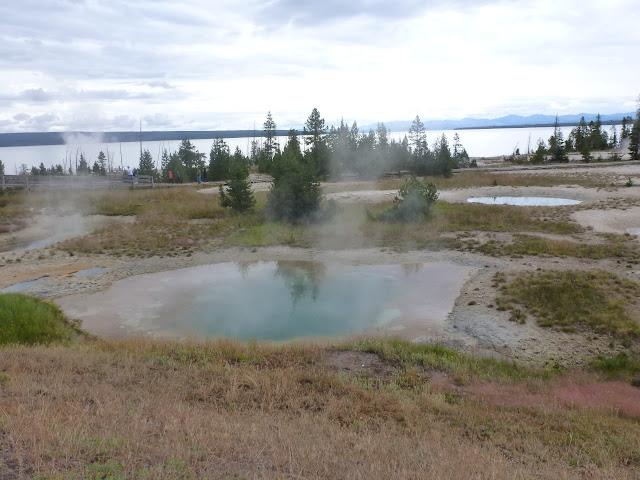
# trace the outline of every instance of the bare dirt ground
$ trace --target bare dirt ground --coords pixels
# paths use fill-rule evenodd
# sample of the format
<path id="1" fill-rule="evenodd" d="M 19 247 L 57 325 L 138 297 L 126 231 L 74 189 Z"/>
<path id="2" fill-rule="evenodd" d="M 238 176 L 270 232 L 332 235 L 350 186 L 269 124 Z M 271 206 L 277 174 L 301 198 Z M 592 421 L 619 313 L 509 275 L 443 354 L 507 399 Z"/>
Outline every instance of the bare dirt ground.
<path id="1" fill-rule="evenodd" d="M 498 355 L 534 364 L 579 365 L 596 353 L 610 354 L 622 349 L 603 336 L 586 341 L 582 333 L 563 333 L 541 328 L 532 320 L 523 325 L 509 321 L 509 312 L 498 312 L 494 306 L 497 293 L 492 277 L 497 272 L 517 273 L 544 269 L 607 270 L 620 276 L 640 281 L 639 268 L 630 269 L 611 260 L 585 260 L 577 258 L 500 258 L 456 251 L 433 252 L 421 251 L 397 252 L 386 249 L 353 249 L 336 251 L 310 248 L 293 248 L 282 245 L 256 248 L 222 248 L 209 253 L 198 252 L 189 257 L 119 258 L 107 255 L 75 256 L 47 247 L 26 251 L 14 251 L 0 254 L 0 289 L 13 284 L 46 276 L 42 283 L 24 292 L 52 300 L 70 295 L 94 293 L 106 289 L 116 281 L 135 275 L 224 262 L 291 260 L 312 260 L 356 265 L 428 262 L 449 262 L 470 267 L 471 272 L 456 301 L 446 323 L 440 331 L 418 336 L 415 340 L 423 342 L 441 341 L 483 355 Z M 640 164 L 610 166 L 597 168 L 567 169 L 567 184 L 553 187 L 507 187 L 503 186 L 464 188 L 440 191 L 440 199 L 447 202 L 466 202 L 470 196 L 546 196 L 576 199 L 584 202 L 572 211 L 571 218 L 589 230 L 584 237 L 588 242 L 590 235 L 601 232 L 623 234 L 630 228 L 640 228 L 640 186 L 601 188 L 589 188 L 571 185 L 571 175 L 601 175 L 605 178 L 627 178 L 640 179 Z M 375 190 L 353 190 L 361 185 L 353 182 L 331 185 L 332 192 L 326 197 L 341 202 L 376 202 L 392 199 L 397 191 Z M 91 267 L 106 267 L 108 271 L 100 275 L 81 278 L 74 276 L 74 272 Z M 0 234 L 0 245 L 6 244 L 10 234 Z M 267 189 L 268 183 L 255 183 L 255 189 Z M 528 170 L 520 173 L 536 175 L 541 172 Z M 215 189 L 202 189 L 201 193 L 213 193 Z M 341 184 L 345 191 L 335 191 Z"/>

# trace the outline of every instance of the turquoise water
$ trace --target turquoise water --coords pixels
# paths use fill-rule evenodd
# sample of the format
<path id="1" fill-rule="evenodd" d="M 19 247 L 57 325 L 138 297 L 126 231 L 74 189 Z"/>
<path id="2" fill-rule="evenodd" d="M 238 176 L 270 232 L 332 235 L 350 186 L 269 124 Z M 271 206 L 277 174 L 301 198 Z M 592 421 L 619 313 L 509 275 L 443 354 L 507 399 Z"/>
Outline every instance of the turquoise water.
<path id="1" fill-rule="evenodd" d="M 209 265 L 133 277 L 120 281 L 104 293 L 61 298 L 56 302 L 72 317 L 82 319 L 84 327 L 93 333 L 105 336 L 125 336 L 129 335 L 229 337 L 244 339 L 283 340 L 311 336 L 331 337 L 389 329 L 395 331 L 419 325 L 432 327 L 444 321 L 469 271 L 466 267 L 447 264 L 426 264 L 350 266 L 312 262 L 280 261 L 236 264 L 230 263 Z"/>

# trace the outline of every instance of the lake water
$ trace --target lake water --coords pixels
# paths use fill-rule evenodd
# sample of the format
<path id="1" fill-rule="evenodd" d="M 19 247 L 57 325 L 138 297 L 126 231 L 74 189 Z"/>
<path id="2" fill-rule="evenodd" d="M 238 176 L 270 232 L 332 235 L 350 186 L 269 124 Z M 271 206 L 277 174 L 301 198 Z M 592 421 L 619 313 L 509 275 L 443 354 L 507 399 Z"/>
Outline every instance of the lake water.
<path id="1" fill-rule="evenodd" d="M 65 297 L 55 301 L 69 316 L 83 320 L 83 327 L 92 333 L 107 337 L 135 335 L 218 337 L 222 336 L 242 339 L 285 340 L 303 337 L 336 337 L 357 333 L 414 331 L 416 337 L 441 328 L 469 272 L 469 268 L 448 264 L 417 264 L 350 266 L 297 261 L 269 262 L 216 264 L 132 277 L 117 282 L 109 290 L 95 294 Z"/>
<path id="2" fill-rule="evenodd" d="M 137 142 L 111 143 L 101 142 L 99 137 L 75 136 L 72 142 L 65 145 L 33 146 L 27 147 L 0 147 L 0 159 L 5 165 L 5 174 L 16 174 L 21 164 L 38 167 L 42 163 L 48 167 L 58 164 L 75 167 L 76 158 L 83 152 L 90 166 L 97 160 L 99 152 L 102 151 L 111 158 L 114 167 L 138 166 L 141 145 Z M 518 147 L 522 153 L 526 153 L 529 143 L 534 150 L 539 137 L 546 142 L 553 132 L 553 127 L 530 128 L 479 129 L 459 130 L 460 140 L 472 157 L 485 157 L 511 154 Z M 162 150 L 178 151 L 180 141 L 154 141 L 143 143 L 143 148 L 148 149 L 159 167 L 159 160 Z M 238 147 L 246 154 L 250 151 L 250 142 L 254 139 L 245 137 L 226 140 L 232 152 Z M 443 132 L 447 137 L 451 146 L 456 131 L 451 130 L 427 131 L 427 138 L 430 148 Z M 199 152 L 205 153 L 207 160 L 214 139 L 197 139 L 191 141 Z M 391 132 L 391 138 L 402 139 L 408 132 Z M 573 127 L 561 127 L 566 139 Z M 277 137 L 282 148 L 286 143 L 287 137 Z M 606 131 L 609 132 L 610 126 L 605 126 Z M 620 132 L 619 125 L 616 130 Z"/>

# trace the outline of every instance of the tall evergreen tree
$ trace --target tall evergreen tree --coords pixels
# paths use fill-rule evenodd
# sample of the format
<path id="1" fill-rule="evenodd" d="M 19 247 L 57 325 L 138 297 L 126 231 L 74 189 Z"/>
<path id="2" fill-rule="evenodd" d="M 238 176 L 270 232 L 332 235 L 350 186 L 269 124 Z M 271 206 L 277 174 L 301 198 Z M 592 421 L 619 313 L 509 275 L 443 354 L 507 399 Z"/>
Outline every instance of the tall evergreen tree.
<path id="1" fill-rule="evenodd" d="M 640 94 L 637 100 L 637 105 L 636 118 L 631 129 L 629 137 L 630 138 L 629 149 L 631 156 L 632 160 L 640 160 Z"/>
<path id="2" fill-rule="evenodd" d="M 629 139 L 630 137 L 629 149 L 631 156 L 631 160 L 640 160 L 640 120 L 636 120 L 633 125 L 630 132 Z"/>
<path id="3" fill-rule="evenodd" d="M 195 181 L 198 169 L 202 170 L 205 166 L 204 159 L 205 154 L 198 151 L 189 139 L 183 139 L 181 143 L 178 152 L 181 162 L 184 167 L 184 172 L 185 180 L 190 181 Z"/>
<path id="4" fill-rule="evenodd" d="M 275 121 L 273 120 L 271 112 L 269 111 L 266 119 L 263 125 L 263 129 L 265 140 L 263 148 L 269 163 L 273 157 L 278 149 L 277 134 L 277 127 Z"/>
<path id="5" fill-rule="evenodd" d="M 310 157 L 315 165 L 318 174 L 322 179 L 326 179 L 331 175 L 330 166 L 330 155 L 326 144 L 325 137 L 327 130 L 324 119 L 320 117 L 318 109 L 314 107 L 306 122 L 304 128 L 305 137 L 304 141 L 309 149 L 307 153 Z"/>
<path id="6" fill-rule="evenodd" d="M 143 175 L 149 175 L 153 176 L 155 173 L 155 163 L 149 150 L 145 149 L 142 153 L 139 163 L 138 174 Z"/>
<path id="7" fill-rule="evenodd" d="M 103 151 L 100 151 L 98 156 L 99 172 L 102 176 L 106 174 L 107 166 L 107 160 L 105 155 Z"/>
<path id="8" fill-rule="evenodd" d="M 590 123 L 591 129 L 589 137 L 590 137 L 591 148 L 595 150 L 606 150 L 608 147 L 608 136 L 606 132 L 602 129 L 602 123 L 600 114 L 598 112 L 596 122 Z"/>
<path id="9" fill-rule="evenodd" d="M 289 140 L 281 155 L 277 155 L 274 159 L 273 174 L 274 179 L 268 196 L 266 209 L 269 215 L 278 219 L 295 222 L 307 218 L 319 208 L 322 194 L 315 165 L 309 156 L 305 157 L 302 153 L 295 129 L 291 129 L 289 133 Z"/>
<path id="10" fill-rule="evenodd" d="M 80 156 L 80 160 L 77 169 L 76 174 L 88 174 L 89 172 L 89 167 L 83 153 Z"/>
<path id="11" fill-rule="evenodd" d="M 228 183 L 228 188 L 225 190 L 222 185 L 219 186 L 220 202 L 223 207 L 229 207 L 237 211 L 246 211 L 251 209 L 255 206 L 255 201 L 248 178 L 249 174 L 249 170 L 245 161 L 241 154 L 239 155 L 234 154 L 231 160 L 230 170 Z"/>
<path id="12" fill-rule="evenodd" d="M 437 142 L 434 148 L 434 152 L 436 161 L 434 173 L 448 177 L 452 176 L 453 160 L 446 135 L 443 133 L 439 140 Z"/>
<path id="13" fill-rule="evenodd" d="M 231 161 L 231 157 L 228 144 L 222 138 L 216 138 L 213 143 L 210 153 L 209 174 L 209 178 L 215 181 L 229 179 Z"/>
<path id="14" fill-rule="evenodd" d="M 568 162 L 568 157 L 566 153 L 565 147 L 565 143 L 563 133 L 561 129 L 558 124 L 558 114 L 555 118 L 554 129 L 554 133 L 549 139 L 549 152 L 551 155 L 551 161 L 558 162 Z"/>
<path id="15" fill-rule="evenodd" d="M 611 128 L 611 134 L 609 138 L 610 138 L 609 145 L 608 145 L 610 149 L 615 149 L 619 147 L 619 143 L 617 134 L 617 130 L 615 125 L 614 124 Z"/>
<path id="16" fill-rule="evenodd" d="M 424 125 L 417 114 L 416 117 L 413 121 L 409 131 L 409 144 L 412 150 L 413 155 L 417 157 L 422 157 L 426 154 L 428 146 L 427 147 L 426 133 Z"/>
<path id="17" fill-rule="evenodd" d="M 161 157 L 162 179 L 163 182 L 169 182 L 169 177 L 168 172 L 171 171 L 173 176 L 173 181 L 176 182 L 177 180 L 177 172 L 180 172 L 181 179 L 185 177 L 185 171 L 184 166 L 180 157 L 177 152 L 169 153 L 168 149 L 164 149 Z"/>

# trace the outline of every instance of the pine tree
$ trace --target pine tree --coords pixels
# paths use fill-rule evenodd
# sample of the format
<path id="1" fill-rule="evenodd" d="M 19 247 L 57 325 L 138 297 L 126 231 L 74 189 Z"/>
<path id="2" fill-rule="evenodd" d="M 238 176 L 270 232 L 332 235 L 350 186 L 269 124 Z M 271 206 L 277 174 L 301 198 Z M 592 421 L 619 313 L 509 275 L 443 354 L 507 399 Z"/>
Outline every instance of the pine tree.
<path id="1" fill-rule="evenodd" d="M 549 139 L 549 152 L 552 156 L 551 161 L 558 162 L 568 162 L 568 157 L 566 153 L 565 147 L 565 143 L 562 131 L 558 124 L 558 115 L 556 115 L 554 127 L 554 133 Z"/>
<path id="2" fill-rule="evenodd" d="M 630 138 L 629 149 L 631 156 L 632 160 L 640 160 L 640 99 L 640 95 L 638 96 L 637 105 L 636 118 L 631 129 L 629 137 Z"/>
<path id="3" fill-rule="evenodd" d="M 531 164 L 540 164 L 545 163 L 546 159 L 546 155 L 547 151 L 545 143 L 543 139 L 539 139 L 537 144 L 537 148 L 532 157 L 531 158 Z"/>
<path id="4" fill-rule="evenodd" d="M 250 183 L 248 179 L 249 174 L 249 170 L 244 159 L 234 154 L 231 162 L 228 186 L 226 192 L 222 185 L 219 186 L 220 202 L 223 207 L 229 207 L 237 211 L 243 212 L 252 209 L 255 204 L 255 199 L 252 192 Z"/>
<path id="5" fill-rule="evenodd" d="M 222 138 L 216 138 L 213 143 L 210 153 L 209 174 L 209 178 L 214 181 L 225 180 L 229 178 L 230 173 L 231 157 L 227 143 Z"/>
<path id="6" fill-rule="evenodd" d="M 197 174 L 197 170 L 204 168 L 205 164 L 203 159 L 206 154 L 198 152 L 194 145 L 188 139 L 184 139 L 181 143 L 178 152 L 181 162 L 184 167 L 184 175 L 186 175 L 185 180 L 191 181 L 195 181 Z"/>
<path id="7" fill-rule="evenodd" d="M 318 174 L 320 178 L 327 179 L 330 175 L 330 154 L 325 141 L 325 137 L 327 130 L 324 119 L 320 117 L 319 111 L 314 107 L 306 122 L 304 127 L 305 143 L 309 148 L 307 153 L 315 165 Z"/>
<path id="8" fill-rule="evenodd" d="M 80 156 L 80 161 L 78 165 L 76 174 L 88 174 L 89 172 L 89 167 L 83 153 Z"/>
<path id="9" fill-rule="evenodd" d="M 628 137 L 629 133 L 627 125 L 627 117 L 623 117 L 621 124 L 621 139 L 624 139 Z"/>
<path id="10" fill-rule="evenodd" d="M 435 173 L 447 177 L 452 176 L 453 160 L 446 136 L 444 132 L 435 146 L 435 156 L 436 158 Z"/>
<path id="11" fill-rule="evenodd" d="M 266 154 L 266 158 L 270 161 L 273 157 L 278 149 L 277 136 L 277 126 L 274 120 L 273 120 L 271 112 L 269 111 L 266 119 L 263 125 L 265 141 L 263 149 Z"/>
<path id="12" fill-rule="evenodd" d="M 5 173 L 5 166 L 1 159 L 0 161 L 0 176 L 3 176 Z"/>
<path id="13" fill-rule="evenodd" d="M 139 163 L 138 174 L 143 175 L 149 175 L 153 176 L 155 173 L 155 163 L 148 149 L 145 149 L 143 152 Z"/>
<path id="14" fill-rule="evenodd" d="M 631 160 L 640 160 L 640 118 L 633 123 L 629 137 L 630 138 L 629 149 L 631 156 Z"/>
<path id="15" fill-rule="evenodd" d="M 308 156 L 303 156 L 295 129 L 291 129 L 289 133 L 289 140 L 281 155 L 274 157 L 273 175 L 274 179 L 268 196 L 266 209 L 269 215 L 277 219 L 295 222 L 309 217 L 319 208 L 322 196 L 322 190 L 317 180 L 318 176 L 315 165 Z"/>
<path id="16" fill-rule="evenodd" d="M 162 180 L 167 183 L 169 180 L 168 172 L 171 171 L 173 175 L 174 181 L 177 181 L 177 172 L 180 172 L 180 176 L 184 178 L 185 174 L 184 167 L 181 160 L 180 156 L 175 152 L 170 154 L 167 149 L 164 149 L 162 155 L 161 163 L 162 173 Z"/>
<path id="17" fill-rule="evenodd" d="M 421 157 L 425 155 L 428 147 L 427 145 L 426 134 L 425 128 L 418 115 L 416 117 L 413 121 L 409 131 L 409 143 L 412 149 L 412 152 L 415 157 Z"/>
<path id="18" fill-rule="evenodd" d="M 106 175 L 107 160 L 105 155 L 103 151 L 100 151 L 99 156 L 98 154 L 99 173 L 102 175 Z"/>

